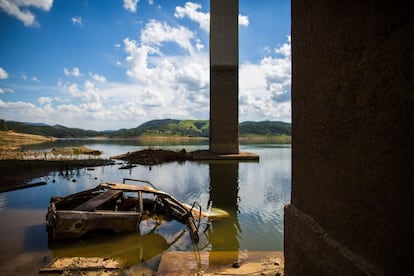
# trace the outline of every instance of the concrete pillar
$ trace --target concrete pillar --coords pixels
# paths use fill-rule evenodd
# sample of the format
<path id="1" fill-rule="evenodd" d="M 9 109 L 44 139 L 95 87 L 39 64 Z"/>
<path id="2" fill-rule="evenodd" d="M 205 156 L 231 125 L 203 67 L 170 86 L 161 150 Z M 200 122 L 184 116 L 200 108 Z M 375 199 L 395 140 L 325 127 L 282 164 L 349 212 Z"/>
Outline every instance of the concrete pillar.
<path id="1" fill-rule="evenodd" d="M 291 204 L 285 208 L 284 232 L 285 242 L 285 275 L 411 275 L 414 258 L 412 243 L 414 189 L 412 183 L 412 175 L 414 99 L 413 64 L 414 34 L 412 10 L 405 3 L 391 0 L 369 1 L 292 0 L 292 189 Z"/>
<path id="2" fill-rule="evenodd" d="M 238 125 L 238 0 L 211 0 L 210 3 L 210 119 L 209 142 L 210 152 L 217 154 L 230 154 L 239 153 L 239 147 L 238 136 L 239 132 Z"/>

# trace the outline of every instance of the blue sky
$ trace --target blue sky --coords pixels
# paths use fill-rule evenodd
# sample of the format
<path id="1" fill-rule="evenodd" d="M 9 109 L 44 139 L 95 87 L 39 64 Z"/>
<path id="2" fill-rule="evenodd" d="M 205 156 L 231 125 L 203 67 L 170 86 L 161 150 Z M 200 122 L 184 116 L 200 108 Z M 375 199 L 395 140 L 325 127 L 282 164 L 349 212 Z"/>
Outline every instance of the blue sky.
<path id="1" fill-rule="evenodd" d="M 149 0 L 0 0 L 0 119 L 63 125 L 96 130 L 131 128 L 149 120 L 166 118 L 183 119 L 209 119 L 209 0 L 193 1 Z M 291 121 L 291 105 L 290 96 L 291 74 L 290 33 L 290 0 L 239 0 L 239 121 L 255 121 L 270 120 Z"/>

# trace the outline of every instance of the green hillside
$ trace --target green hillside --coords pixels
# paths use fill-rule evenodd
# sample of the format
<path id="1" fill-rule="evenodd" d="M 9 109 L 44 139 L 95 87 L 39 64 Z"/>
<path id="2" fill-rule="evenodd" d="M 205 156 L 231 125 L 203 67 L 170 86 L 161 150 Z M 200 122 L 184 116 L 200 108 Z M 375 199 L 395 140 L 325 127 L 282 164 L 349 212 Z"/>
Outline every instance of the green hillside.
<path id="1" fill-rule="evenodd" d="M 61 138 L 84 138 L 102 136 L 110 138 L 127 138 L 147 136 L 172 136 L 195 137 L 209 137 L 209 120 L 184 120 L 166 119 L 149 121 L 142 124 L 135 128 L 125 129 L 121 129 L 113 131 L 98 131 L 86 130 L 75 128 L 68 128 L 63 126 L 57 125 L 52 126 L 43 124 L 26 123 L 0 120 L 0 130 L 4 131 L 11 130 L 16 132 Z M 256 122 L 249 121 L 240 123 L 239 128 L 241 136 L 291 136 L 291 124 L 282 122 L 272 121 L 268 121 Z"/>
<path id="2" fill-rule="evenodd" d="M 3 131 L 12 130 L 19 133 L 33 134 L 38 135 L 54 137 L 59 138 L 80 138 L 95 137 L 103 134 L 100 132 L 89 130 L 85 130 L 77 128 L 70 128 L 59 125 L 50 126 L 50 125 L 38 123 L 29 123 L 0 120 L 0 130 Z"/>
<path id="3" fill-rule="evenodd" d="M 289 123 L 274 121 L 265 121 L 257 122 L 248 121 L 240 123 L 239 128 L 240 135 L 286 135 L 290 136 L 291 134 L 291 124 Z"/>
<path id="4" fill-rule="evenodd" d="M 141 136 L 161 136 L 159 135 L 168 136 L 176 136 L 199 137 L 208 137 L 209 120 L 185 120 L 165 119 L 162 120 L 154 120 L 146 122 L 135 128 L 129 129 L 123 129 L 110 133 L 110 136 L 132 137 Z"/>

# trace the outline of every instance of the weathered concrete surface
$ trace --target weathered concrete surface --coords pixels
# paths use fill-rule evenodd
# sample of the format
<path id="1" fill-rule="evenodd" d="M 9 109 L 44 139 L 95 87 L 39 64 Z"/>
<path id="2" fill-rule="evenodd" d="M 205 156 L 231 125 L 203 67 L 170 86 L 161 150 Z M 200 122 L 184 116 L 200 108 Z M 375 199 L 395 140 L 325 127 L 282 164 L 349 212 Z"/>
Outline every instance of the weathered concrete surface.
<path id="1" fill-rule="evenodd" d="M 382 271 L 368 261 L 363 257 L 352 251 L 338 241 L 328 233 L 311 217 L 301 212 L 292 205 L 287 205 L 284 210 L 285 214 L 285 240 L 289 241 L 289 247 L 299 249 L 292 252 L 296 254 L 291 254 L 292 250 L 286 253 L 290 264 L 295 264 L 294 270 L 289 270 L 294 275 L 351 275 L 355 276 L 360 275 L 381 275 Z"/>
<path id="2" fill-rule="evenodd" d="M 285 210 L 285 254 L 287 275 L 330 275 L 333 270 L 339 274 L 354 275 L 359 269 L 358 262 L 346 258 L 341 250 L 332 250 L 331 242 L 338 243 L 336 248 L 345 248 L 355 256 L 360 256 L 380 273 L 373 274 L 398 275 L 405 274 L 413 260 L 412 249 L 408 241 L 412 239 L 413 220 L 412 203 L 414 192 L 411 183 L 412 173 L 414 100 L 413 67 L 414 38 L 412 9 L 400 2 L 390 1 L 329 1 L 325 0 L 307 1 L 292 0 L 292 189 L 291 206 Z M 302 220 L 307 216 L 318 225 L 317 231 Z M 292 214 L 293 209 L 298 210 L 297 215 Z M 330 239 L 324 239 L 326 233 Z"/>
<path id="3" fill-rule="evenodd" d="M 156 276 L 177 275 L 228 275 L 283 275 L 283 269 L 284 265 L 283 252 L 279 251 L 257 251 L 253 252 L 245 251 L 241 252 L 224 251 L 220 252 L 166 252 L 163 256 Z"/>
<path id="4" fill-rule="evenodd" d="M 239 132 L 238 123 L 238 0 L 211 0 L 210 3 L 210 119 L 209 142 L 210 152 L 218 154 L 231 154 L 239 152 L 239 143 L 238 136 Z"/>

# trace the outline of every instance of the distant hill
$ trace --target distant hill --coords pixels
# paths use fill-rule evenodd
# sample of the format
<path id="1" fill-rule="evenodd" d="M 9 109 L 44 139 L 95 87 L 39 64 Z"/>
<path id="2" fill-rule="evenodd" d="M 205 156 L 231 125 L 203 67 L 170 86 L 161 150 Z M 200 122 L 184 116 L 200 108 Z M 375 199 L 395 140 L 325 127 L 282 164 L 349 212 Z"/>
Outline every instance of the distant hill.
<path id="1" fill-rule="evenodd" d="M 290 136 L 291 134 L 291 124 L 289 123 L 274 121 L 265 121 L 257 122 L 247 121 L 239 124 L 239 129 L 240 135 L 286 135 Z"/>
<path id="2" fill-rule="evenodd" d="M 110 133 L 111 136 L 132 137 L 137 136 L 176 136 L 199 137 L 208 137 L 209 124 L 209 120 L 185 120 L 165 119 L 160 120 L 154 120 L 146 122 L 135 128 L 129 129 L 123 129 L 116 131 Z"/>
<path id="3" fill-rule="evenodd" d="M 90 130 L 85 130 L 77 128 L 70 128 L 59 125 L 50 126 L 46 124 L 40 123 L 31 123 L 11 121 L 5 121 L 0 119 L 0 130 L 6 131 L 8 130 L 12 130 L 19 133 L 33 134 L 38 135 L 60 138 L 81 138 L 101 136 L 101 132 Z"/>
<path id="4" fill-rule="evenodd" d="M 0 130 L 6 131 L 11 130 L 22 133 L 34 134 L 59 138 L 83 138 L 103 136 L 110 138 L 124 138 L 144 136 L 174 136 L 197 137 L 208 137 L 209 133 L 209 120 L 184 120 L 166 119 L 149 121 L 142 124 L 135 128 L 125 129 L 121 129 L 113 131 L 100 131 L 86 130 L 75 128 L 69 128 L 59 125 L 52 126 L 40 123 L 28 123 L 0 120 Z M 271 136 L 279 135 L 291 136 L 291 124 L 277 121 L 268 121 L 256 122 L 248 121 L 240 123 L 239 128 L 241 136 Z"/>

